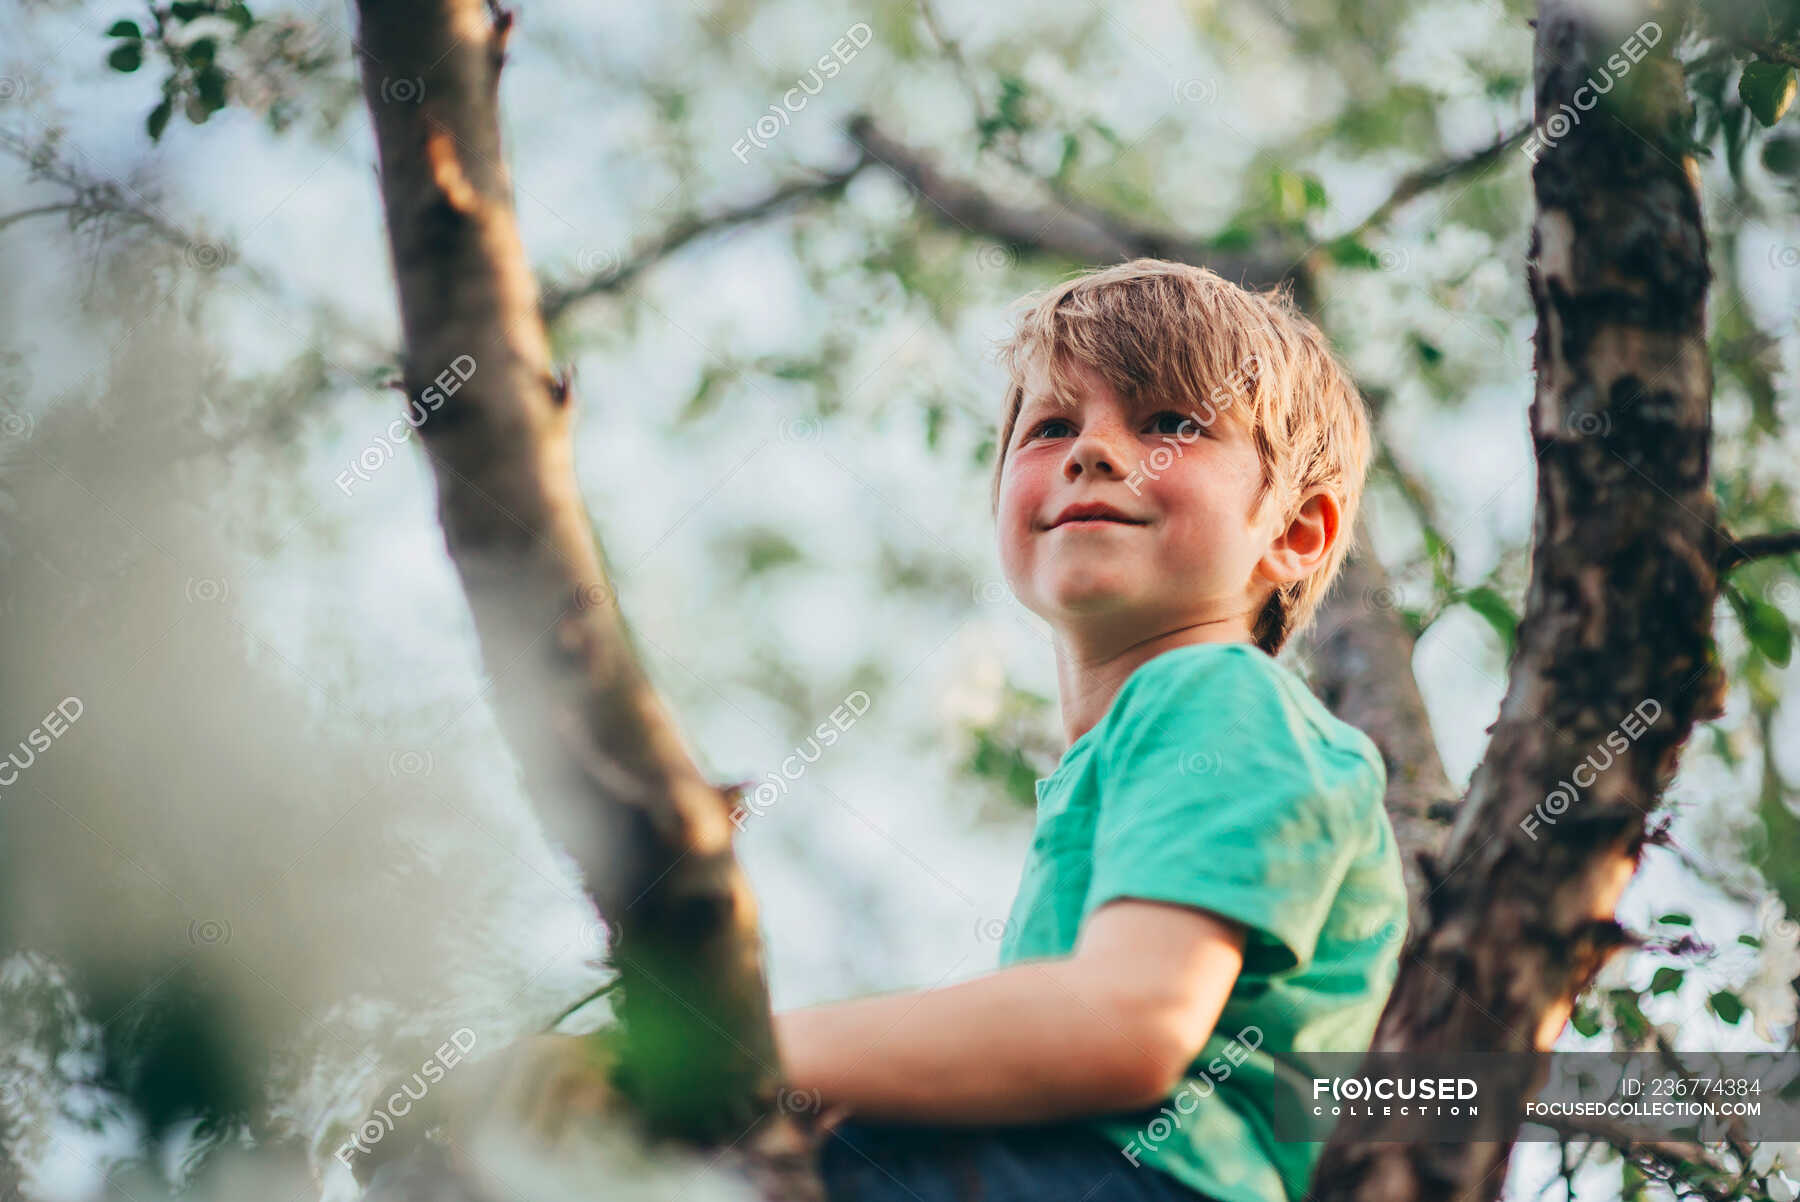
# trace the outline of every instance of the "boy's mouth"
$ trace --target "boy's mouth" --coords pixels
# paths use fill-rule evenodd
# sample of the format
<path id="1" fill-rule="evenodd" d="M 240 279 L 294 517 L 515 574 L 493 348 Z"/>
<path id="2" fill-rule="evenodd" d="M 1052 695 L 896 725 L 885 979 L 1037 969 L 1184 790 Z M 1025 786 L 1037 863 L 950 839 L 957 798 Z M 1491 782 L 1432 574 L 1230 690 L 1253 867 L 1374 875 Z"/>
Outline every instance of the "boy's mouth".
<path id="1" fill-rule="evenodd" d="M 1101 502 L 1085 502 L 1066 507 L 1047 528 L 1052 529 L 1071 524 L 1104 524 L 1143 525 L 1148 523 L 1143 519 L 1135 518 L 1116 508 Z"/>

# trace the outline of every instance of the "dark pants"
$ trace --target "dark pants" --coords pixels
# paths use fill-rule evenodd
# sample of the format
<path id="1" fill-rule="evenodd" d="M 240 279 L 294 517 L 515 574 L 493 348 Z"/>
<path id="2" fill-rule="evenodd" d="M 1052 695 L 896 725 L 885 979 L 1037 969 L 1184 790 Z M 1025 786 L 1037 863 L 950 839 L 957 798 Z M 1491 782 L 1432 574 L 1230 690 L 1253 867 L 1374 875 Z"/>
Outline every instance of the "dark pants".
<path id="1" fill-rule="evenodd" d="M 1090 1128 L 1076 1124 L 975 1128 L 893 1126 L 848 1120 L 826 1135 L 821 1153 L 821 1168 L 828 1202 L 1212 1202 L 1207 1197 L 1150 1165 L 1134 1166 L 1115 1145 Z"/>

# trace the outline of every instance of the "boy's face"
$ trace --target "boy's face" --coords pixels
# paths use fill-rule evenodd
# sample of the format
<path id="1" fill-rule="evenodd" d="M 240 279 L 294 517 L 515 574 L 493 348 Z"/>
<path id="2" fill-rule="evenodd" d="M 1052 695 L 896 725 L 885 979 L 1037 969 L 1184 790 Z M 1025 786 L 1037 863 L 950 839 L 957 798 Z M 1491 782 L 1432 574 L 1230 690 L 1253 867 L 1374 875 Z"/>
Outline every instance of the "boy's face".
<path id="1" fill-rule="evenodd" d="M 1265 563 L 1277 526 L 1272 504 L 1255 516 L 1250 508 L 1262 476 L 1260 461 L 1241 413 L 1221 398 L 1196 413 L 1167 398 L 1145 395 L 1129 407 L 1097 372 L 1073 363 L 1075 405 L 1061 405 L 1048 396 L 1048 378 L 1040 365 L 1028 383 L 1004 464 L 996 516 L 1003 572 L 1019 601 L 1064 633 L 1101 646 L 1127 647 L 1150 637 L 1205 621 L 1224 637 L 1247 639 L 1261 605 L 1285 562 L 1279 556 Z M 1070 506 L 1107 505 L 1120 520 L 1069 513 Z"/>

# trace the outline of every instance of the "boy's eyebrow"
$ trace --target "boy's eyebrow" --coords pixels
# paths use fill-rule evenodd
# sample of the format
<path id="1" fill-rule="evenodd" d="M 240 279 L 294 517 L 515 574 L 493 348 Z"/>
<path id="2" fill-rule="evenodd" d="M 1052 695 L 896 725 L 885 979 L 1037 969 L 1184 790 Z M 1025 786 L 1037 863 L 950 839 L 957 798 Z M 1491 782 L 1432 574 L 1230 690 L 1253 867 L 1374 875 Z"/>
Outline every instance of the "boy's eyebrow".
<path id="1" fill-rule="evenodd" d="M 1240 420 L 1236 396 L 1221 394 L 1206 398 L 1196 405 L 1185 405 L 1178 401 L 1170 401 L 1155 390 L 1145 389 L 1126 402 L 1126 411 L 1133 416 L 1168 410 L 1192 417 L 1216 432 L 1238 429 Z M 1021 401 L 1014 420 L 1015 426 L 1024 427 L 1028 415 L 1035 415 L 1038 411 L 1051 408 L 1066 412 L 1071 406 L 1067 401 L 1061 402 L 1052 394 L 1032 392 L 1021 389 Z"/>
<path id="2" fill-rule="evenodd" d="M 1018 415 L 1022 418 L 1026 413 L 1054 406 L 1060 409 L 1068 408 L 1067 404 L 1059 404 L 1054 396 L 1030 392 L 1022 392 Z"/>

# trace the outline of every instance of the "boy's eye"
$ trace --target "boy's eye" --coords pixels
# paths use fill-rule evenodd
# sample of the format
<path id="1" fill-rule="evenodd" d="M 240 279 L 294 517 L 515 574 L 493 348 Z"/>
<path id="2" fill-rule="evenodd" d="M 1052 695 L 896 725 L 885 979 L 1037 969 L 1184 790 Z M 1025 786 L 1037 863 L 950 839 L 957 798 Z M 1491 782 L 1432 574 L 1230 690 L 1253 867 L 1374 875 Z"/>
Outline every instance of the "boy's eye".
<path id="1" fill-rule="evenodd" d="M 1028 438 L 1054 436 L 1050 432 L 1053 427 L 1067 427 L 1072 429 L 1071 424 L 1064 418 L 1051 418 L 1043 421 L 1033 428 Z"/>
<path id="2" fill-rule="evenodd" d="M 1201 432 L 1200 424 L 1190 415 L 1174 411 L 1164 411 L 1155 415 L 1150 422 L 1158 434 L 1187 437 Z"/>

